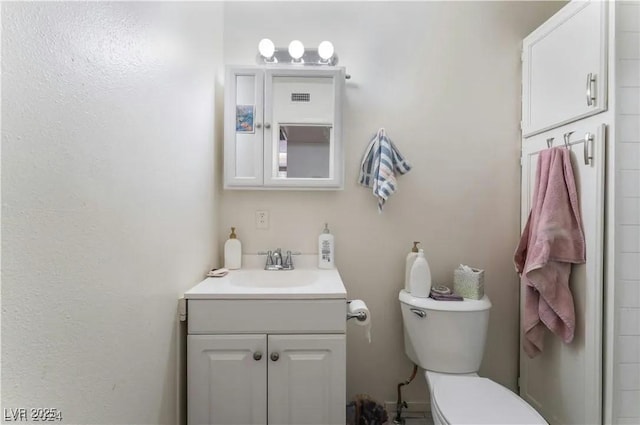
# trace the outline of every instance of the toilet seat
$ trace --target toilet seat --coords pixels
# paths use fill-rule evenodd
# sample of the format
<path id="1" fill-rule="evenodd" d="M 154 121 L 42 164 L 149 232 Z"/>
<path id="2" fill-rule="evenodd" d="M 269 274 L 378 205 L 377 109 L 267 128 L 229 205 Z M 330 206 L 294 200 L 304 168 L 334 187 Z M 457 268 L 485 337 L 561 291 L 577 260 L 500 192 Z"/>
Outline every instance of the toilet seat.
<path id="1" fill-rule="evenodd" d="M 486 378 L 450 375 L 440 378 L 434 388 L 432 400 L 432 412 L 446 424 L 502 424 L 539 425 L 548 423 L 532 407 L 517 395 L 506 388 Z"/>

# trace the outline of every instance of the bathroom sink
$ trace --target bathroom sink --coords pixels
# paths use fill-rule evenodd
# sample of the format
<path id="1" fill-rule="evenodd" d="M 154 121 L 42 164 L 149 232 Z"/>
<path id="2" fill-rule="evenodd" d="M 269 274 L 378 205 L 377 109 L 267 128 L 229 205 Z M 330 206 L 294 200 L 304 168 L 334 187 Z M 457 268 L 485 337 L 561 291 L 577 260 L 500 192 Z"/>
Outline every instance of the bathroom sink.
<path id="1" fill-rule="evenodd" d="M 230 275 L 230 284 L 243 287 L 274 288 L 278 288 L 297 287 L 310 285 L 318 279 L 318 274 L 316 270 L 303 269 L 299 270 L 281 271 L 249 270 L 240 270 L 236 271 Z"/>
<path id="2" fill-rule="evenodd" d="M 207 278 L 184 294 L 186 299 L 303 299 L 326 298 L 346 298 L 346 290 L 337 269 L 324 270 L 317 268 L 317 256 L 309 256 L 301 255 L 296 258 L 296 269 L 284 271 L 268 271 L 263 269 L 264 263 L 250 262 L 248 258 L 243 257 L 243 268 L 238 270 L 232 270 L 225 276 L 221 278 Z"/>

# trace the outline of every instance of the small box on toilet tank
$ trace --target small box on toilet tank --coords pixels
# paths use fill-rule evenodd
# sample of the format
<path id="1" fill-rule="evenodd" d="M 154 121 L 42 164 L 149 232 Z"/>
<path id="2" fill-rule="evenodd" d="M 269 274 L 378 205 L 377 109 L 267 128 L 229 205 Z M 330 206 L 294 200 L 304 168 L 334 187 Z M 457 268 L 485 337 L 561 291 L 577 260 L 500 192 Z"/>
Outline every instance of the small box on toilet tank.
<path id="1" fill-rule="evenodd" d="M 465 298 L 477 300 L 481 299 L 484 295 L 484 270 L 483 270 L 462 265 L 454 270 L 454 292 Z"/>

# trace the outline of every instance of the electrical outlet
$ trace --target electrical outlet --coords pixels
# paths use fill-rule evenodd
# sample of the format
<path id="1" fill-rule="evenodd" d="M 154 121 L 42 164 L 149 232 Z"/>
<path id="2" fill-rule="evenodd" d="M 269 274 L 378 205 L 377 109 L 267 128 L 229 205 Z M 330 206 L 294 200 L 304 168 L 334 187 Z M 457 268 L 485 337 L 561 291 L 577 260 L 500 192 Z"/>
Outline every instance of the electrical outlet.
<path id="1" fill-rule="evenodd" d="M 255 212 L 255 217 L 256 229 L 268 229 L 269 227 L 269 211 L 265 210 L 259 210 Z"/>

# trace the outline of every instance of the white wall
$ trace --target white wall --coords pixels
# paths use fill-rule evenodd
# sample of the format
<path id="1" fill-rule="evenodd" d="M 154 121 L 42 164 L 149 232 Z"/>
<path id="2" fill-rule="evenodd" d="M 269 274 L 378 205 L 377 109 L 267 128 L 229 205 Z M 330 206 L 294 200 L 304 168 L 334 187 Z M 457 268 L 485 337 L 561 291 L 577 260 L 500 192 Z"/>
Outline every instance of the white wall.
<path id="1" fill-rule="evenodd" d="M 153 424 L 176 423 L 176 298 L 198 281 L 217 258 L 217 201 L 214 196 L 219 173 L 214 172 L 214 121 L 215 71 L 221 60 L 222 4 L 216 3 L 2 3 L 2 408 L 49 407 L 61 410 L 65 423 Z"/>
<path id="2" fill-rule="evenodd" d="M 615 313 L 617 317 L 616 338 L 615 375 L 613 396 L 614 423 L 625 424 L 640 424 L 640 205 L 640 2 L 625 2 L 616 3 L 616 41 L 617 60 L 615 64 L 616 76 L 615 98 L 616 102 L 616 188 L 617 208 L 619 212 L 617 216 L 616 237 L 619 242 L 615 252 L 616 264 L 615 288 L 617 297 Z"/>
<path id="3" fill-rule="evenodd" d="M 225 64 L 253 64 L 258 40 L 269 36 L 279 47 L 295 38 L 312 47 L 324 39 L 333 41 L 341 63 L 353 77 L 347 82 L 344 121 L 346 172 L 345 191 L 335 192 L 265 192 L 223 191 L 220 231 L 222 245 L 230 226 L 236 226 L 246 254 L 277 247 L 314 253 L 323 222 L 328 221 L 336 239 L 336 261 L 351 298 L 363 298 L 372 310 L 373 342 L 368 346 L 361 328 L 348 327 L 348 397 L 365 392 L 381 401 L 396 400 L 396 384 L 409 376 L 412 366 L 404 355 L 401 318 L 397 294 L 402 285 L 405 256 L 414 240 L 422 241 L 436 283 L 451 283 L 453 268 L 461 262 L 486 269 L 485 288 L 493 303 L 486 354 L 481 373 L 515 389 L 518 363 L 518 280 L 511 260 L 519 235 L 520 51 L 521 39 L 560 8 L 565 3 L 541 2 L 353 2 L 255 3 L 241 2 L 225 4 L 224 52 Z M 379 216 L 371 191 L 355 184 L 361 156 L 369 140 L 379 127 L 385 127 L 390 137 L 415 168 L 399 180 L 399 189 Z M 407 401 L 426 401 L 426 388 L 421 377 L 405 391 Z M 254 212 L 269 209 L 271 222 L 269 230 L 255 230 Z"/>

